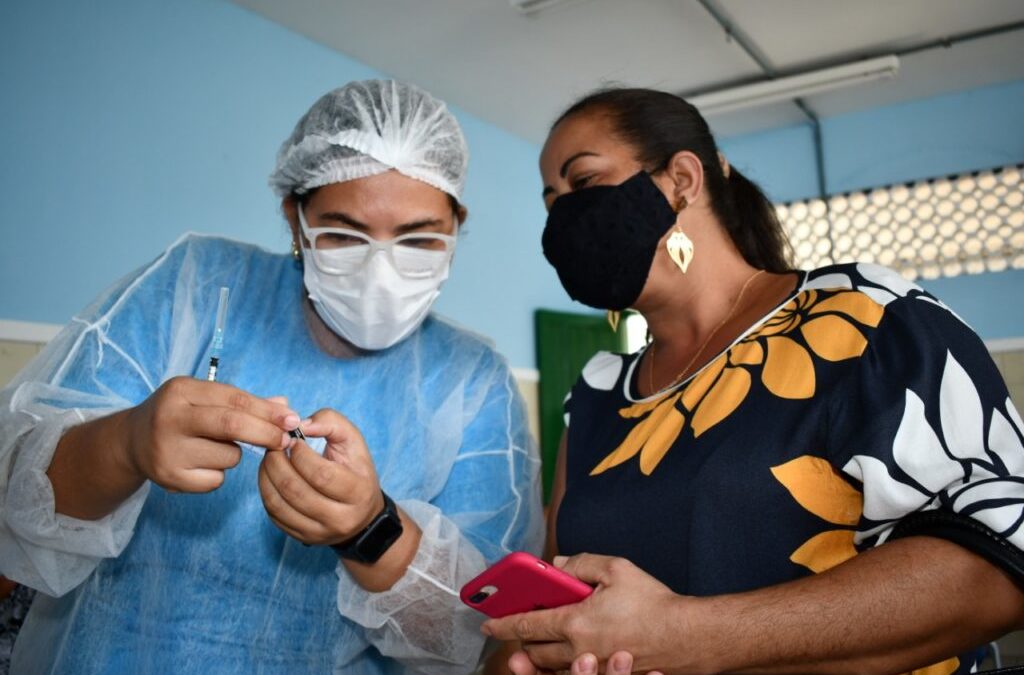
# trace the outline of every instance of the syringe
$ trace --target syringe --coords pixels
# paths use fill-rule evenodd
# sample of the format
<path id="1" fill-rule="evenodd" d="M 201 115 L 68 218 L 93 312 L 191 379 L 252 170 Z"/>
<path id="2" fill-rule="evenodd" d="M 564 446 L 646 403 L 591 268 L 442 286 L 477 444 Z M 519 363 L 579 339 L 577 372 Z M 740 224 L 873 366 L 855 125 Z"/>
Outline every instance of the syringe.
<path id="1" fill-rule="evenodd" d="M 229 289 L 228 287 L 220 287 L 216 318 L 215 329 L 211 347 L 211 353 L 207 378 L 208 381 L 215 381 L 223 344 Z"/>

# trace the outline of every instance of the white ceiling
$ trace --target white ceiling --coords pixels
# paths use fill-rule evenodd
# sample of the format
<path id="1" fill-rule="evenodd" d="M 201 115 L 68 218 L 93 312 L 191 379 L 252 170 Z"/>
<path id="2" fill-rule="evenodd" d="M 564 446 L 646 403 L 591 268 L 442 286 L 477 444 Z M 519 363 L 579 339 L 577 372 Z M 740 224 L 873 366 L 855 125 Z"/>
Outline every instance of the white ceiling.
<path id="1" fill-rule="evenodd" d="M 551 122 L 575 97 L 608 83 L 652 87 L 682 93 L 761 78 L 761 70 L 697 0 L 569 0 L 531 15 L 522 15 L 503 0 L 235 0 L 239 4 L 393 77 L 415 81 L 441 98 L 533 142 L 541 143 Z M 1014 0 L 713 0 L 712 4 L 747 36 L 778 71 L 801 70 L 903 49 L 960 34 L 1024 20 L 1024 1 Z M 1024 78 L 1024 30 L 902 56 L 900 73 L 895 79 L 812 96 L 805 100 L 815 113 L 826 116 Z M 708 118 L 718 135 L 730 135 L 802 122 L 806 119 L 793 103 L 785 103 Z"/>

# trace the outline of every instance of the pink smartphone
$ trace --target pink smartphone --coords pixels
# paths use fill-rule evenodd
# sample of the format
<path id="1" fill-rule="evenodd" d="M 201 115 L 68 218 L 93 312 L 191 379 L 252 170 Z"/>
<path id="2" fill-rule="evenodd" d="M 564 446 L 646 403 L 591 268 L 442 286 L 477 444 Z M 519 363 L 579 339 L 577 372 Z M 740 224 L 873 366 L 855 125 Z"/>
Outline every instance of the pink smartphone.
<path id="1" fill-rule="evenodd" d="M 585 599 L 594 590 L 590 586 L 531 554 L 523 552 L 512 552 L 466 584 L 461 590 L 460 597 L 465 604 L 493 618 L 498 618 L 517 613 L 558 607 Z"/>

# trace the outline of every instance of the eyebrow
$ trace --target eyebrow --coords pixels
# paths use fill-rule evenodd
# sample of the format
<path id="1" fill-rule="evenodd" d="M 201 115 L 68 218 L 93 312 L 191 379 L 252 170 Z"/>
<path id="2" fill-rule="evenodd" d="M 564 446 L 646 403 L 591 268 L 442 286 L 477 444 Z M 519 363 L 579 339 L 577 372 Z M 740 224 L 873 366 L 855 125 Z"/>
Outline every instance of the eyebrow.
<path id="1" fill-rule="evenodd" d="M 568 158 L 562 165 L 559 171 L 560 177 L 564 179 L 567 174 L 569 166 L 576 160 L 582 157 L 589 156 L 598 156 L 597 153 L 589 151 L 582 151 Z"/>
<path id="2" fill-rule="evenodd" d="M 319 218 L 322 220 L 334 221 L 351 227 L 364 233 L 371 229 L 368 225 L 342 212 L 331 211 L 320 215 Z M 428 218 L 398 225 L 395 229 L 401 234 L 429 227 L 437 227 L 445 225 L 443 220 L 435 218 Z"/>
<path id="3" fill-rule="evenodd" d="M 580 158 L 588 156 L 600 156 L 596 153 L 591 151 L 583 151 L 570 156 L 561 166 L 559 172 L 560 177 L 564 179 L 566 176 L 570 165 L 575 161 Z M 550 186 L 545 186 L 542 192 L 542 198 L 546 198 L 550 194 L 554 192 L 554 188 Z"/>

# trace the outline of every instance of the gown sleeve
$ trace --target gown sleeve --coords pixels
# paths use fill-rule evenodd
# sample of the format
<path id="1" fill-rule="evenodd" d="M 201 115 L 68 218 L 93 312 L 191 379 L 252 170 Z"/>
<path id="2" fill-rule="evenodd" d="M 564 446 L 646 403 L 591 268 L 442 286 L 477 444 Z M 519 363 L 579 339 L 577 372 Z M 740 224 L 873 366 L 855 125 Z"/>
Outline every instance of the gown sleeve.
<path id="1" fill-rule="evenodd" d="M 404 576 L 387 592 L 368 592 L 349 579 L 339 585 L 338 608 L 343 615 L 364 627 L 369 640 L 380 652 L 401 662 L 406 668 L 423 673 L 472 673 L 480 659 L 485 640 L 479 629 L 484 616 L 460 603 L 459 588 L 505 554 L 519 549 L 539 553 L 542 546 L 542 517 L 538 477 L 539 461 L 514 380 L 505 365 L 495 358 L 479 385 L 487 388 L 482 404 L 466 425 L 461 447 L 442 491 L 432 501 L 406 500 L 397 503 L 419 526 L 423 533 L 418 552 Z M 338 574 L 344 579 L 349 573 L 339 563 Z"/>
<path id="2" fill-rule="evenodd" d="M 58 442 L 70 427 L 139 404 L 170 376 L 194 372 L 204 336 L 210 333 L 217 291 L 194 274 L 203 246 L 185 236 L 153 262 L 122 279 L 79 315 L 75 317 L 0 394 L 0 549 L 0 573 L 20 583 L 53 596 L 63 595 L 84 581 L 102 559 L 119 556 L 129 542 L 150 486 L 147 482 L 108 516 L 97 520 L 81 520 L 56 513 L 52 486 L 46 474 Z"/>

